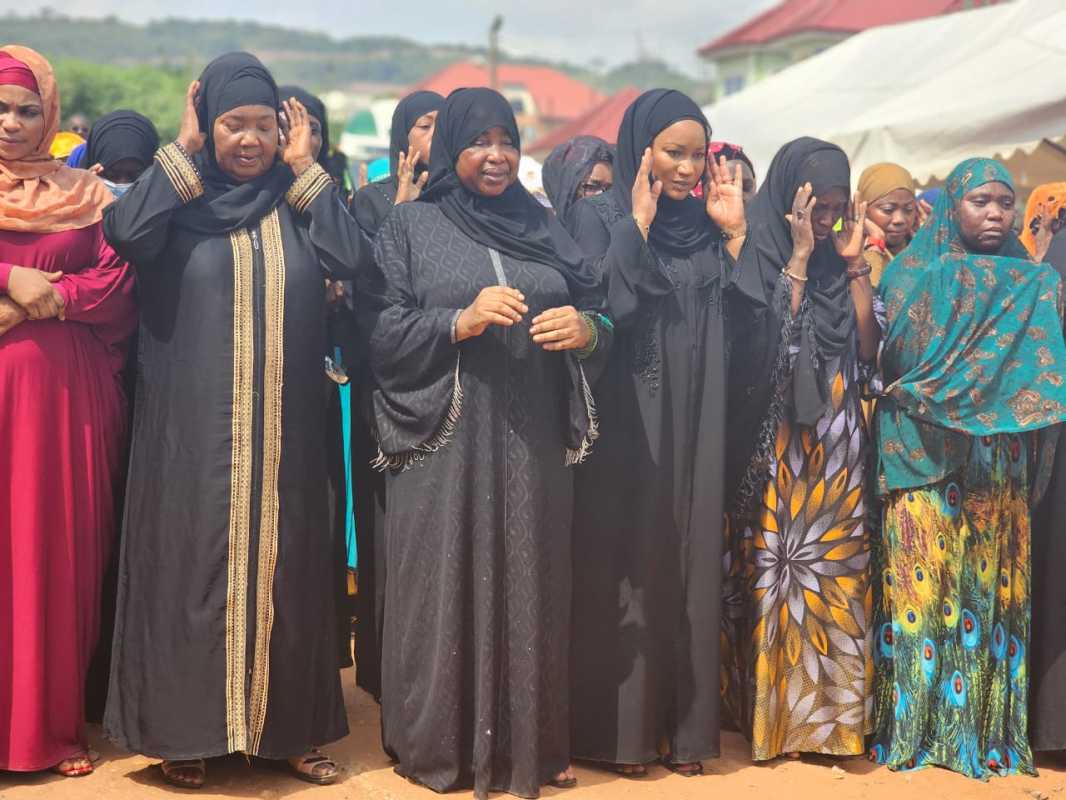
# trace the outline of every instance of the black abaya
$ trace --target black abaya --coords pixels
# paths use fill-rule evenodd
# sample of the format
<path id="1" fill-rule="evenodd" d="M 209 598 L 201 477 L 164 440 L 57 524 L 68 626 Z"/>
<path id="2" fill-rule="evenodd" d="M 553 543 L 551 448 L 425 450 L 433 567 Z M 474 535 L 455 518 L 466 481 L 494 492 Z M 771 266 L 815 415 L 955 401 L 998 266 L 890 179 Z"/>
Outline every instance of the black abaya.
<path id="1" fill-rule="evenodd" d="M 606 194 L 578 202 L 574 208 L 575 234 L 585 252 L 604 254 L 601 266 L 607 282 L 609 314 L 616 324 L 617 340 L 601 385 L 600 424 L 604 439 L 577 475 L 574 531 L 573 756 L 613 764 L 642 764 L 657 760 L 660 741 L 666 740 L 674 763 L 692 763 L 719 755 L 719 649 L 727 344 L 720 282 L 728 260 L 717 236 L 685 256 L 668 256 L 645 244 L 633 219 Z"/>
<path id="2" fill-rule="evenodd" d="M 270 758 L 291 758 L 348 733 L 337 668 L 332 581 L 334 566 L 328 517 L 322 360 L 325 349 L 324 276 L 351 277 L 366 252 L 366 242 L 342 206 L 337 188 L 317 164 L 296 180 L 282 200 L 253 223 L 223 235 L 193 230 L 177 223 L 202 189 L 192 163 L 175 144 L 159 152 L 156 163 L 105 216 L 104 229 L 112 246 L 137 267 L 141 308 L 137 399 L 119 574 L 119 591 L 111 682 L 105 725 L 108 735 L 127 750 L 169 759 L 208 757 L 238 751 Z"/>

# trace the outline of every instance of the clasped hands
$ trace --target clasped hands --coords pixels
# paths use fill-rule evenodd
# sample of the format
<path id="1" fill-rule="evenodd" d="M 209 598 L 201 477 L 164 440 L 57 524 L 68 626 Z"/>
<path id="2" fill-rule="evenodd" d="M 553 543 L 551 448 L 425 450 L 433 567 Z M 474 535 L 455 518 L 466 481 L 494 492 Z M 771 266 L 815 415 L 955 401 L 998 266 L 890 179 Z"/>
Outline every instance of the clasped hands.
<path id="1" fill-rule="evenodd" d="M 522 321 L 523 317 L 529 310 L 524 301 L 524 295 L 516 289 L 503 286 L 490 286 L 480 292 L 474 302 L 461 312 L 455 324 L 455 338 L 457 342 L 480 335 L 491 325 L 510 327 Z M 564 306 L 546 310 L 533 319 L 530 332 L 533 341 L 548 351 L 580 350 L 588 346 L 592 336 L 590 326 L 585 317 L 572 306 Z"/>
<path id="2" fill-rule="evenodd" d="M 25 320 L 65 319 L 65 299 L 54 286 L 63 276 L 62 271 L 44 272 L 33 268 L 12 266 L 9 276 L 6 296 L 0 296 L 0 336 Z"/>

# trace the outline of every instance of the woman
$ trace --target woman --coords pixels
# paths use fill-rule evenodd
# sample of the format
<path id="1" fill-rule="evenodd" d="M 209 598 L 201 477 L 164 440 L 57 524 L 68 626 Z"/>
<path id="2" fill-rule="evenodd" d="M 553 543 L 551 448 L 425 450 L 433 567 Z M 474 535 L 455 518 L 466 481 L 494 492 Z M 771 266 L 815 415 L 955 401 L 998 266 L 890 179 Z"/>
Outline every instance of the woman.
<path id="1" fill-rule="evenodd" d="M 381 482 L 369 465 L 372 455 L 367 441 L 358 454 L 352 454 L 352 445 L 351 382 L 348 371 L 349 363 L 355 361 L 355 325 L 351 310 L 351 283 L 327 280 L 328 330 L 327 362 L 328 416 L 327 434 L 328 442 L 330 521 L 334 537 L 335 572 L 337 597 L 338 663 L 343 668 L 352 666 L 352 623 L 353 611 L 348 592 L 348 572 L 356 568 L 355 522 L 356 494 L 362 486 L 364 477 L 376 485 Z M 311 128 L 311 156 L 328 173 L 330 144 L 328 118 L 324 103 L 316 96 L 297 86 L 279 86 L 279 97 L 283 100 L 296 99 L 307 109 Z M 358 431 L 364 440 L 369 438 L 364 424 Z M 360 473 L 357 480 L 353 474 L 353 469 Z M 373 497 L 373 493 L 364 492 L 364 496 Z M 279 108 L 279 114 L 284 114 L 284 108 Z"/>
<path id="2" fill-rule="evenodd" d="M 137 324 L 132 271 L 104 240 L 100 222 L 111 197 L 104 185 L 88 173 L 65 168 L 48 155 L 61 118 L 59 96 L 51 66 L 40 54 L 17 45 L 0 47 L 0 430 L 5 432 L 0 461 L 0 669 L 0 770 L 33 771 L 50 768 L 68 777 L 92 773 L 84 730 L 84 682 L 98 636 L 101 583 L 115 527 L 114 497 L 118 486 L 126 432 L 125 400 L 120 379 L 128 338 Z"/>
<path id="3" fill-rule="evenodd" d="M 394 206 L 417 199 L 429 177 L 428 173 L 435 122 L 444 100 L 437 92 L 421 90 L 401 99 L 394 112 L 390 132 L 389 172 L 387 177 L 368 184 L 357 192 L 352 204 L 353 214 L 367 236 L 373 238 Z"/>
<path id="4" fill-rule="evenodd" d="M 560 223 L 570 230 L 570 213 L 577 201 L 583 198 L 609 191 L 613 182 L 613 157 L 609 145 L 603 140 L 594 136 L 578 136 L 556 147 L 544 162 L 542 175 L 545 192 Z"/>
<path id="5" fill-rule="evenodd" d="M 428 185 L 419 202 L 398 206 L 385 221 L 375 243 L 374 303 L 368 315 L 374 434 L 381 446 L 380 464 L 388 469 L 382 710 L 384 747 L 397 758 L 399 774 L 438 791 L 471 786 L 479 799 L 492 790 L 536 798 L 542 785 L 571 786 L 568 699 L 571 563 L 570 534 L 573 475 L 566 465 L 584 460 L 597 434 L 591 387 L 610 340 L 610 328 L 600 319 L 598 281 L 565 231 L 517 182 L 520 141 L 512 109 L 504 97 L 489 89 L 460 89 L 450 95 L 437 118 Z"/>
<path id="6" fill-rule="evenodd" d="M 1047 265 L 1032 263 L 1011 228 L 1015 212 L 1013 183 L 1005 167 L 989 159 L 967 159 L 952 171 L 928 221 L 909 246 L 888 266 L 881 283 L 888 319 L 882 361 L 886 389 L 878 402 L 879 489 L 884 501 L 883 534 L 878 551 L 875 609 L 877 670 L 876 727 L 871 756 L 896 770 L 938 765 L 978 779 L 1008 773 L 1035 774 L 1027 730 L 1030 586 L 1030 501 L 1044 485 L 1051 448 L 1037 448 L 1035 434 L 1066 419 L 1066 389 L 1060 376 L 1066 361 L 1062 332 L 1060 277 Z"/>
<path id="7" fill-rule="evenodd" d="M 324 278 L 350 274 L 366 253 L 365 243 L 344 209 L 337 188 L 312 157 L 312 134 L 306 111 L 297 101 L 285 105 L 288 123 L 279 148 L 277 88 L 269 72 L 250 54 L 234 53 L 215 59 L 189 88 L 179 139 L 159 150 L 154 164 L 104 217 L 107 239 L 137 267 L 140 283 L 139 379 L 122 546 L 112 672 L 105 727 L 110 737 L 130 751 L 161 757 L 166 780 L 185 788 L 204 785 L 204 758 L 235 752 L 288 761 L 297 776 L 314 783 L 328 783 L 338 775 L 335 763 L 311 749 L 348 733 L 336 662 L 332 545 L 328 521 L 322 358 L 326 348 Z"/>
<path id="8" fill-rule="evenodd" d="M 859 178 L 857 190 L 861 200 L 867 204 L 866 233 L 864 252 L 866 263 L 871 266 L 871 281 L 876 288 L 879 284 L 885 265 L 909 244 L 916 228 L 915 222 L 918 216 L 918 202 L 915 197 L 914 179 L 907 170 L 897 164 L 881 163 L 868 167 Z"/>
<path id="9" fill-rule="evenodd" d="M 1041 184 L 1033 190 L 1028 199 L 1019 240 L 1036 261 L 1043 261 L 1054 236 L 1066 226 L 1066 182 Z"/>
<path id="10" fill-rule="evenodd" d="M 715 162 L 725 159 L 725 167 L 731 175 L 738 167 L 741 169 L 742 181 L 741 185 L 745 207 L 749 207 L 756 194 L 756 180 L 753 162 L 744 152 L 741 146 L 721 141 L 710 142 L 708 149 L 708 158 Z M 698 185 L 693 193 L 698 197 L 702 197 L 702 187 Z"/>
<path id="11" fill-rule="evenodd" d="M 868 437 L 861 409 L 861 387 L 875 363 L 880 336 L 869 275 L 861 249 L 865 206 L 857 195 L 849 206 L 850 171 L 847 157 L 836 145 L 804 137 L 786 145 L 776 155 L 750 211 L 752 231 L 737 268 L 738 284 L 748 298 L 764 303 L 773 324 L 767 329 L 775 347 L 769 408 L 757 439 L 760 446 L 746 476 L 742 492 L 754 491 L 754 507 L 732 518 L 735 526 L 727 560 L 735 608 L 727 606 L 733 638 L 726 664 L 726 695 L 741 728 L 750 737 L 755 761 L 808 752 L 838 755 L 862 754 L 868 729 L 866 621 L 869 602 L 868 543 L 864 499 Z"/>
<path id="12" fill-rule="evenodd" d="M 581 565 L 574 600 L 574 756 L 607 764 L 629 777 L 647 774 L 645 765 L 658 760 L 660 741 L 668 742 L 663 764 L 684 775 L 700 775 L 703 760 L 718 756 L 718 609 L 724 454 L 726 342 L 722 285 L 746 231 L 739 180 L 721 173 L 703 202 L 691 197 L 692 189 L 705 178 L 710 127 L 698 106 L 680 91 L 656 90 L 642 94 L 625 112 L 619 131 L 613 190 L 578 202 L 574 210 L 576 236 L 585 252 L 598 253 L 608 292 L 608 309 L 621 337 L 603 382 L 600 423 L 605 435 L 602 446 L 579 472 L 575 509 L 575 563 Z"/>
<path id="13" fill-rule="evenodd" d="M 99 175 L 115 197 L 121 197 L 138 177 L 151 166 L 156 151 L 159 147 L 159 137 L 154 125 L 149 119 L 134 111 L 120 110 L 103 116 L 94 123 L 86 144 L 86 149 L 83 159 L 93 173 Z"/>

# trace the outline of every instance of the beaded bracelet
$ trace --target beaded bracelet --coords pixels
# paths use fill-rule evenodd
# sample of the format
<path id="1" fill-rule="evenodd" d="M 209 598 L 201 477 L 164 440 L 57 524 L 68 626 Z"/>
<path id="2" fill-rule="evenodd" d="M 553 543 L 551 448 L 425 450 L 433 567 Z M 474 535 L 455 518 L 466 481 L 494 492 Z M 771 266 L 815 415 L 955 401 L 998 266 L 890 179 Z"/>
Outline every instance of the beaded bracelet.
<path id="1" fill-rule="evenodd" d="M 584 312 L 580 314 L 588 328 L 591 337 L 585 347 L 576 352 L 576 356 L 579 360 L 583 360 L 591 355 L 595 351 L 598 344 L 598 329 L 593 317 L 590 313 Z"/>

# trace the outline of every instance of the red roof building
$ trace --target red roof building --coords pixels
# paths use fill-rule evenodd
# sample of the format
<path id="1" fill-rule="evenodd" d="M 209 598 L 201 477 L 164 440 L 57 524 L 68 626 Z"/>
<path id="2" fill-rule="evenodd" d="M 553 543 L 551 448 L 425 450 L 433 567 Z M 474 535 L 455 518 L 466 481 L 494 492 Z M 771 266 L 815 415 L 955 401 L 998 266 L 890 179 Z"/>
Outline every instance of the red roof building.
<path id="1" fill-rule="evenodd" d="M 622 118 L 626 109 L 641 93 L 638 88 L 628 87 L 612 95 L 580 117 L 559 127 L 535 141 L 524 149 L 536 158 L 541 159 L 557 146 L 579 135 L 590 135 L 599 137 L 610 143 L 615 143 Z"/>
<path id="2" fill-rule="evenodd" d="M 708 43 L 697 51 L 700 57 L 716 66 L 716 97 L 734 93 L 798 61 L 802 60 L 868 28 L 911 21 L 981 6 L 996 4 L 1000 0 L 784 0 L 739 27 Z"/>
<path id="3" fill-rule="evenodd" d="M 515 111 L 523 138 L 531 141 L 565 123 L 575 120 L 605 100 L 605 96 L 594 88 L 556 69 L 539 65 L 499 64 L 498 69 L 499 90 L 507 97 Z M 472 62 L 456 62 L 423 80 L 409 90 L 433 90 L 445 96 L 456 88 L 490 85 L 487 65 Z"/>

